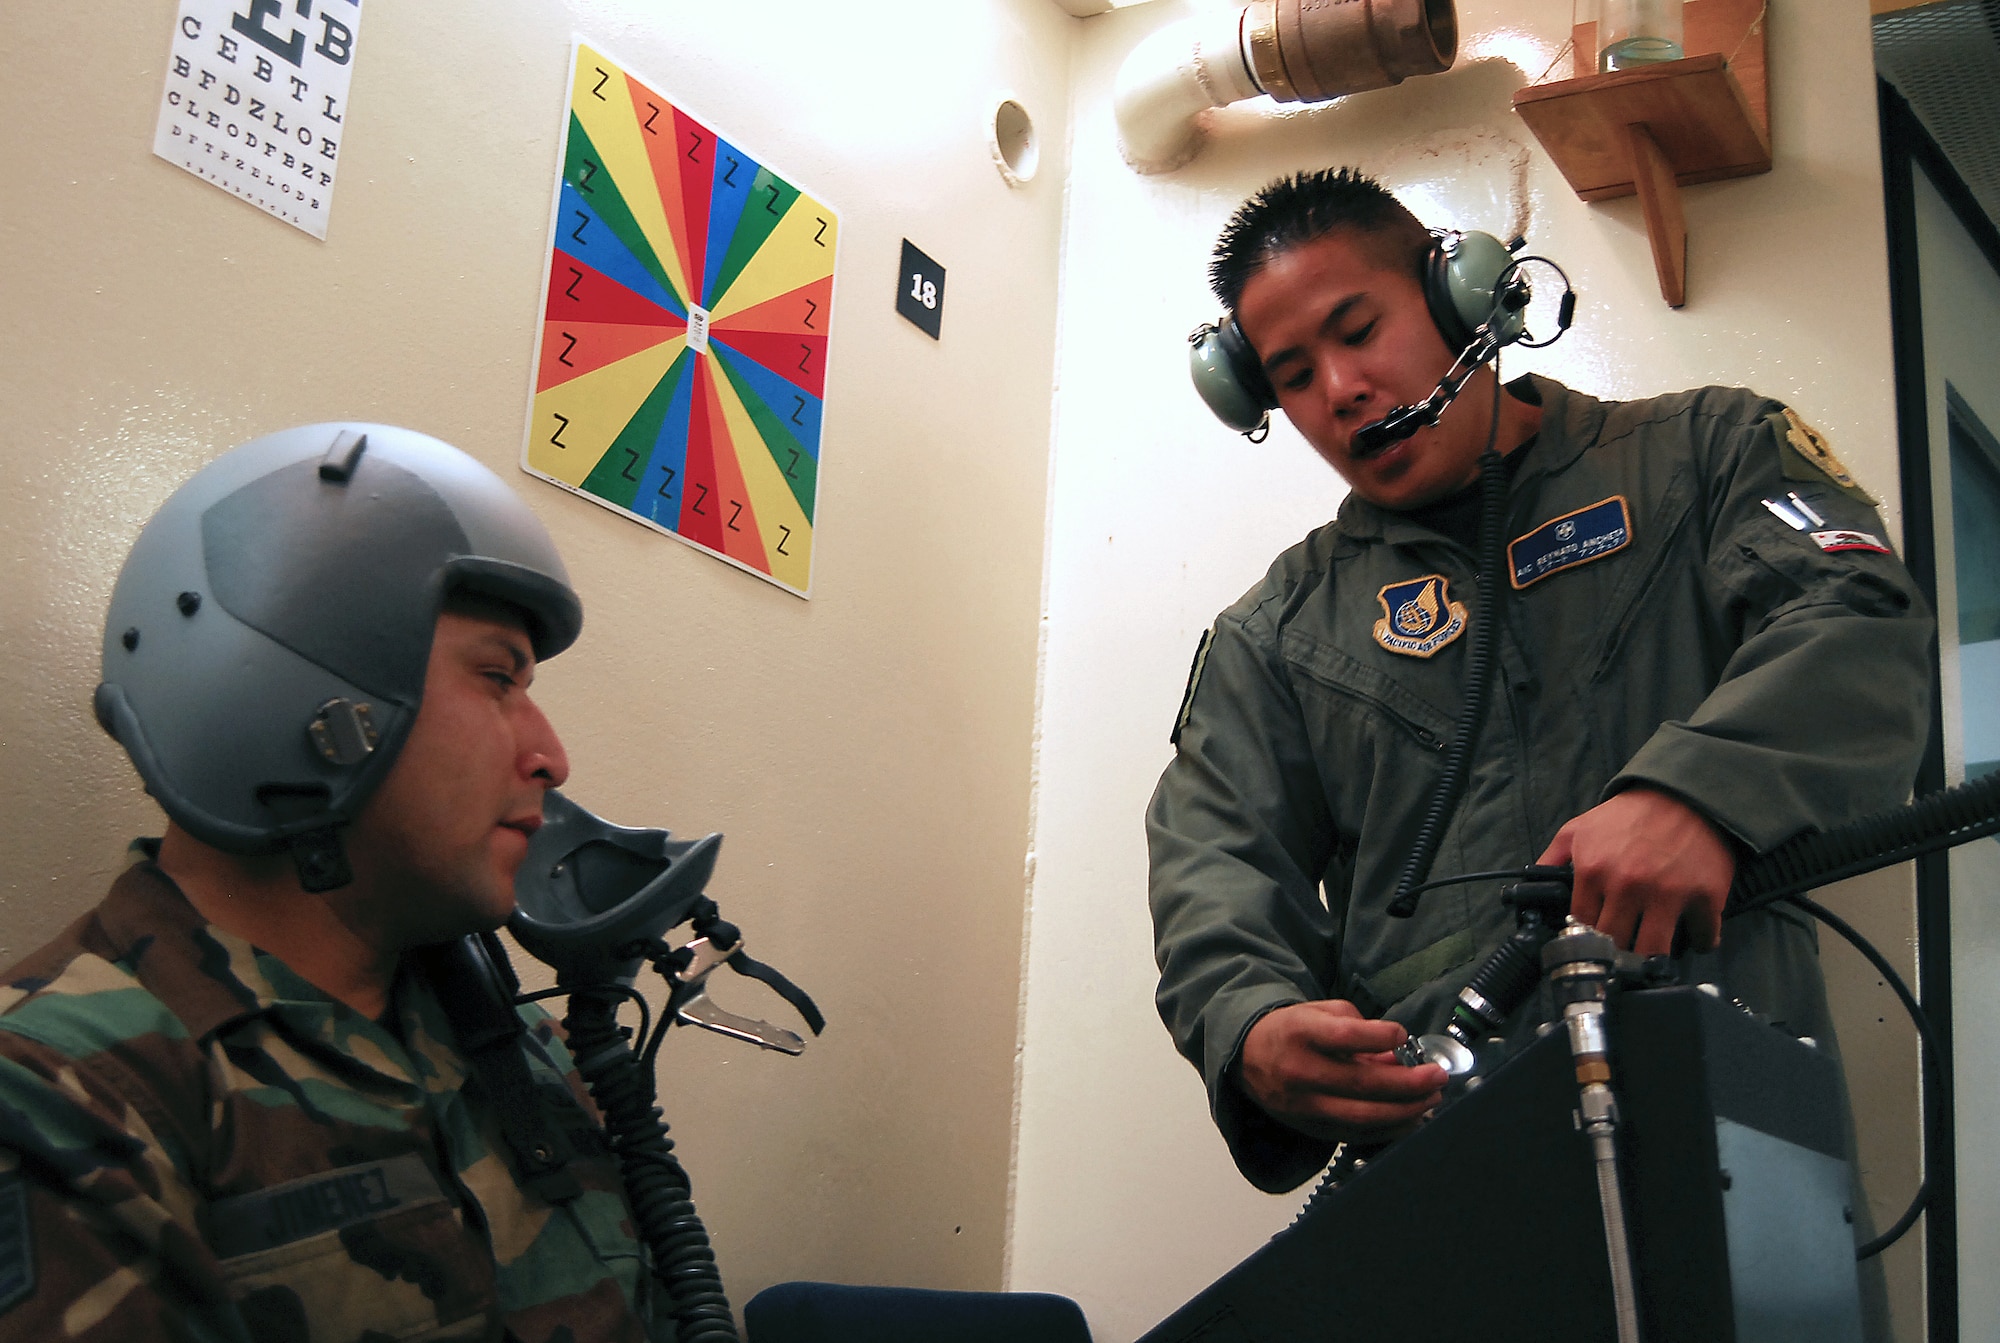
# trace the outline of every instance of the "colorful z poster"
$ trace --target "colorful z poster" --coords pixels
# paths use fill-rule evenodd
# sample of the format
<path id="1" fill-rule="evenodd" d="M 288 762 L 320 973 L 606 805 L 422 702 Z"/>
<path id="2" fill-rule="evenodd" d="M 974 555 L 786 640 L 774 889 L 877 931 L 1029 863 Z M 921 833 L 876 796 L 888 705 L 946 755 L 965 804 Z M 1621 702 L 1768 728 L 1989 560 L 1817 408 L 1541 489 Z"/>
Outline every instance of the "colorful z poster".
<path id="1" fill-rule="evenodd" d="M 558 190 L 554 203 L 532 403 L 522 460 L 524 469 L 805 597 L 809 596 L 838 220 L 826 205 L 602 54 L 579 41 L 575 49 Z"/>

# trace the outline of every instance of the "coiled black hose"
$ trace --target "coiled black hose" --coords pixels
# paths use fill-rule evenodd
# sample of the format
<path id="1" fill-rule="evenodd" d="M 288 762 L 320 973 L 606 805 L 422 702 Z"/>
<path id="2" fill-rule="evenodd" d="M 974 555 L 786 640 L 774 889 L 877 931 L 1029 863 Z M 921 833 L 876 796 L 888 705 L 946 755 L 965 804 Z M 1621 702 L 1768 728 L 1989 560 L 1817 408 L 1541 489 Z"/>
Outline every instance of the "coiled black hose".
<path id="1" fill-rule="evenodd" d="M 2000 772 L 1919 798 L 1907 805 L 1894 806 L 1828 831 L 1803 835 L 1738 867 L 1725 917 L 1740 915 L 1798 893 L 2000 831 Z"/>
<path id="2" fill-rule="evenodd" d="M 571 1052 L 599 1110 L 618 1161 L 639 1233 L 652 1256 L 654 1276 L 665 1292 L 679 1343 L 737 1343 L 739 1338 L 708 1237 L 694 1207 L 689 1179 L 677 1158 L 646 1074 L 615 1019 L 622 996 L 615 988 L 591 988 L 572 993 L 564 1023 Z"/>
<path id="3" fill-rule="evenodd" d="M 1494 431 L 1479 460 L 1481 496 L 1477 566 L 1475 626 L 1467 662 L 1466 697 L 1439 777 L 1387 911 L 1394 917 L 1409 918 L 1416 911 L 1419 884 L 1427 877 L 1444 834 L 1465 787 L 1472 753 L 1486 716 L 1492 683 L 1499 624 L 1500 541 L 1506 501 L 1506 470 L 1503 458 L 1493 449 L 1492 438 L 1497 435 L 1499 397 L 1503 395 L 1496 373 Z"/>

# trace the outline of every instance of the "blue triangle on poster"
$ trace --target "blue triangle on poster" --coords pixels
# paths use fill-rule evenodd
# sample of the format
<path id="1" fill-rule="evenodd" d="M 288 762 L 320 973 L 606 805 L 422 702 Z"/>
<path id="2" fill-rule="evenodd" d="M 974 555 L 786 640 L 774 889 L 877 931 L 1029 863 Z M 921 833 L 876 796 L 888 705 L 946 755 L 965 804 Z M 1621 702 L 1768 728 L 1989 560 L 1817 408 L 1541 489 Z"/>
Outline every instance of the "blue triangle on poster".
<path id="1" fill-rule="evenodd" d="M 684 349 L 675 361 L 667 376 L 679 378 L 652 452 L 641 475 L 631 511 L 671 530 L 678 531 L 684 484 L 693 384 L 699 375 L 698 356 Z"/>
<path id="2" fill-rule="evenodd" d="M 711 349 L 726 354 L 728 368 L 745 382 L 782 422 L 814 461 L 818 461 L 821 426 L 822 402 L 741 351 L 732 347 L 717 334 L 710 334 Z"/>
<path id="3" fill-rule="evenodd" d="M 671 294 L 632 253 L 567 180 L 562 185 L 560 211 L 555 230 L 556 247 L 681 318 L 687 317 L 686 307 Z"/>
<path id="4" fill-rule="evenodd" d="M 716 143 L 704 273 L 701 286 L 703 306 L 711 306 L 719 297 L 712 292 L 761 165 L 726 140 Z"/>

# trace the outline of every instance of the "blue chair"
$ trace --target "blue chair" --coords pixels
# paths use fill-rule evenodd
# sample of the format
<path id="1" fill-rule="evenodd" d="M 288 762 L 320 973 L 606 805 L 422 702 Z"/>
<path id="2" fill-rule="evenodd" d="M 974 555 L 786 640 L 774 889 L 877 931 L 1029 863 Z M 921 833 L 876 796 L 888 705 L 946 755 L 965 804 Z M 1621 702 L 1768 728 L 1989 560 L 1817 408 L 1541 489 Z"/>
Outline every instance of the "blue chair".
<path id="1" fill-rule="evenodd" d="M 1053 1294 L 950 1291 L 790 1281 L 770 1287 L 750 1299 L 744 1309 L 747 1343 L 1092 1343 L 1085 1317 L 1075 1301 Z"/>

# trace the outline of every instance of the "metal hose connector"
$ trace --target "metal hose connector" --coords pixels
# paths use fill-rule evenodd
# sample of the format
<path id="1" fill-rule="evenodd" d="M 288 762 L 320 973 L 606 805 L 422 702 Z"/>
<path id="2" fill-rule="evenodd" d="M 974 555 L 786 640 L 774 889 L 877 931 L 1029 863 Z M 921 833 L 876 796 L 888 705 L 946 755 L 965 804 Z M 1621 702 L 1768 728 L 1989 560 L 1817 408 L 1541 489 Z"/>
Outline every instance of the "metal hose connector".
<path id="1" fill-rule="evenodd" d="M 1242 15 L 1242 42 L 1245 62 L 1262 91 L 1281 102 L 1316 102 L 1397 84 L 1409 76 L 1442 72 L 1450 67 L 1456 55 L 1457 27 L 1453 0 L 1252 0 Z"/>

